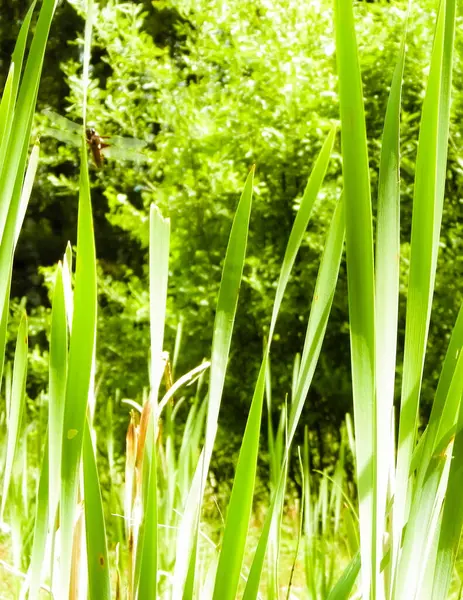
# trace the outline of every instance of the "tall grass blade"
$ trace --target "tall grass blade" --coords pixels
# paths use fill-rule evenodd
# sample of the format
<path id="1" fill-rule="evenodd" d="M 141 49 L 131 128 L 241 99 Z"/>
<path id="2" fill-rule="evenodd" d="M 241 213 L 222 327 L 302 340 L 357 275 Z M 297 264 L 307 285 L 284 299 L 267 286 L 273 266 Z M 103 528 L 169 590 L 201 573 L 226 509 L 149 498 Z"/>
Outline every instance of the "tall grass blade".
<path id="1" fill-rule="evenodd" d="M 462 388 L 460 384 L 459 395 L 459 412 L 457 424 L 457 431 L 453 447 L 452 458 L 446 495 L 444 501 L 443 512 L 433 581 L 432 600 L 444 600 L 449 597 L 449 591 L 457 554 L 463 522 L 463 509 L 460 492 L 463 486 L 463 406 L 461 399 Z M 457 376 L 459 381 L 463 381 L 463 375 L 461 368 L 463 360 L 458 360 Z"/>
<path id="2" fill-rule="evenodd" d="M 409 506 L 412 492 L 409 479 L 410 465 L 417 432 L 419 399 L 435 278 L 440 230 L 442 216 L 447 155 L 451 85 L 451 75 L 455 20 L 455 2 L 451 0 L 441 0 L 431 58 L 430 72 L 423 107 L 417 155 L 412 224 L 404 357 L 395 495 L 393 517 L 393 566 L 399 558 L 399 546 L 403 528 L 408 518 L 407 506 Z M 402 578 L 407 576 L 403 569 L 396 582 L 396 590 L 402 589 Z"/>
<path id="3" fill-rule="evenodd" d="M 70 243 L 68 242 L 65 253 L 63 257 L 62 271 L 66 316 L 69 332 L 72 328 L 74 302 L 72 284 L 72 251 Z"/>
<path id="4" fill-rule="evenodd" d="M 13 249 L 11 254 L 7 253 L 3 254 L 0 249 L 0 261 L 0 280 L 5 276 L 6 290 L 5 302 L 3 308 L 3 312 L 0 317 L 0 387 L 2 382 L 3 370 L 3 365 L 7 335 L 8 315 L 9 306 L 8 297 L 11 285 L 12 267 L 12 260 L 14 251 L 16 247 L 28 204 L 38 163 L 39 155 L 39 146 L 36 142 L 32 149 L 26 174 L 20 196 L 19 208 L 17 213 L 15 226 L 16 230 L 13 241 Z"/>
<path id="5" fill-rule="evenodd" d="M 170 219 L 164 219 L 157 208 L 152 204 L 150 211 L 150 252 L 149 256 L 150 276 L 150 320 L 151 342 L 151 384 L 150 403 L 152 408 L 146 441 L 143 466 L 143 511 L 138 538 L 136 552 L 135 580 L 136 598 L 157 597 L 158 551 L 157 459 L 156 440 L 158 428 L 158 396 L 166 361 L 163 352 L 163 345 L 167 296 L 170 231 Z"/>
<path id="6" fill-rule="evenodd" d="M 12 57 L 12 61 L 7 81 L 2 96 L 2 100 L 0 106 L 0 125 L 1 129 L 0 142 L 0 177 L 2 177 L 6 153 L 10 139 L 10 135 L 16 119 L 14 115 L 22 70 L 28 34 L 32 17 L 36 4 L 36 0 L 34 0 L 31 4 L 22 24 L 18 35 Z M 2 238 L 8 207 L 7 203 L 0 205 L 0 239 Z"/>
<path id="7" fill-rule="evenodd" d="M 231 231 L 224 263 L 214 325 L 209 390 L 209 403 L 207 416 L 205 444 L 196 469 L 179 529 L 177 539 L 176 561 L 173 582 L 173 600 L 180 600 L 190 564 L 190 556 L 196 552 L 191 550 L 196 544 L 192 536 L 192 526 L 199 518 L 199 512 L 217 430 L 217 422 L 228 359 L 246 249 L 252 198 L 252 190 L 254 169 L 253 167 L 247 178 L 236 212 Z"/>
<path id="8" fill-rule="evenodd" d="M 305 401 L 307 397 L 321 350 L 337 282 L 344 243 L 344 228 L 345 214 L 344 201 L 342 197 L 335 209 L 323 252 L 318 273 L 311 306 L 304 345 L 298 373 L 298 377 L 290 414 L 288 440 L 290 444 L 294 438 Z"/>
<path id="9" fill-rule="evenodd" d="M 48 526 L 49 492 L 48 482 L 49 474 L 49 454 L 48 435 L 45 440 L 41 469 L 37 493 L 37 502 L 34 526 L 34 537 L 31 555 L 31 559 L 28 573 L 28 577 L 22 591 L 22 597 L 25 597 L 28 588 L 29 593 L 28 600 L 34 600 L 39 599 L 41 571 L 43 566 L 46 546 Z"/>
<path id="10" fill-rule="evenodd" d="M 11 116 L 14 105 L 13 90 L 13 85 L 15 70 L 14 63 L 12 63 L 9 70 L 0 102 L 0 174 L 1 172 L 9 136 L 7 132 L 12 122 Z M 2 219 L 3 223 L 6 217 L 7 205 L 5 204 L 0 211 L 0 215 L 5 215 Z"/>
<path id="11" fill-rule="evenodd" d="M 165 369 L 166 360 L 163 354 L 163 346 L 167 296 L 169 251 L 170 239 L 170 220 L 162 217 L 157 207 L 153 204 L 150 209 L 150 252 L 149 256 L 150 278 L 150 324 L 151 346 L 151 367 L 150 371 L 151 383 L 151 400 L 153 408 L 157 407 L 159 389 Z"/>
<path id="12" fill-rule="evenodd" d="M 361 561 L 360 552 L 358 552 L 351 561 L 344 571 L 342 575 L 330 592 L 327 597 L 327 600 L 349 600 L 352 596 L 352 590 L 358 577 L 360 571 Z"/>
<path id="13" fill-rule="evenodd" d="M 217 429 L 217 424 L 221 398 L 224 383 L 239 292 L 246 250 L 252 201 L 252 195 L 254 171 L 254 166 L 247 178 L 236 212 L 231 231 L 223 267 L 222 277 L 217 304 L 212 347 L 209 390 L 209 405 L 206 424 L 205 453 L 205 462 L 203 466 L 202 488 L 207 474 Z"/>
<path id="14" fill-rule="evenodd" d="M 3 476 L 3 483 L 0 516 L 0 522 L 4 520 L 4 513 L 13 472 L 13 466 L 19 450 L 20 442 L 20 435 L 22 420 L 25 404 L 25 395 L 27 364 L 28 347 L 27 324 L 27 317 L 23 313 L 18 330 L 13 370 L 10 407 L 9 411 L 7 427 L 7 449 L 6 458 Z"/>
<path id="15" fill-rule="evenodd" d="M 49 31 L 57 0 L 44 0 L 39 15 L 23 75 L 15 108 L 15 112 L 0 178 L 0 206 L 5 207 L 0 214 L 0 247 L 10 247 L 14 235 L 17 209 L 18 211 L 19 193 L 18 182 L 22 182 L 24 173 L 32 123 L 43 62 L 44 54 Z M 27 31 L 32 13 L 30 11 L 27 16 L 24 27 L 21 31 L 20 42 L 18 46 L 17 60 L 18 64 L 15 68 L 15 74 L 14 87 L 20 74 L 21 55 L 24 51 L 21 45 L 27 35 Z M 4 289 L 0 285 L 0 299 L 4 298 Z"/>
<path id="16" fill-rule="evenodd" d="M 317 569 L 315 559 L 315 552 L 314 541 L 316 538 L 318 524 L 315 523 L 314 515 L 313 496 L 311 485 L 311 476 L 309 468 L 309 449 L 308 429 L 307 424 L 304 429 L 304 439 L 301 465 L 303 489 L 302 487 L 304 520 L 303 526 L 304 536 L 304 555 L 306 586 L 310 600 L 317 598 Z"/>
<path id="17" fill-rule="evenodd" d="M 88 418 L 85 423 L 85 429 L 83 445 L 83 468 L 84 482 L 86 543 L 88 571 L 88 590 L 90 599 L 111 600 L 111 590 L 109 564 L 103 508 L 96 462 L 95 452 L 93 446 Z"/>
<path id="18" fill-rule="evenodd" d="M 26 213 L 34 182 L 39 160 L 40 143 L 36 142 L 33 146 L 30 154 L 27 168 L 22 187 L 20 198 L 19 207 L 16 223 L 16 231 L 14 241 L 14 250 L 17 244 L 20 233 Z"/>
<path id="19" fill-rule="evenodd" d="M 244 595 L 245 600 L 255 598 L 258 591 L 271 525 L 274 518 L 274 510 L 279 504 L 279 499 L 283 497 L 286 465 L 296 428 L 317 362 L 326 327 L 338 274 L 344 238 L 344 220 L 343 205 L 341 201 L 336 208 L 330 228 L 316 283 L 313 301 L 299 373 L 298 386 L 292 405 L 289 422 L 284 461 L 280 466 L 280 473 L 274 501 L 266 516 L 266 522 L 253 560 Z M 309 220 L 311 209 L 324 179 L 334 140 L 335 130 L 333 129 L 328 136 L 317 160 L 310 178 L 290 235 L 279 279 L 272 316 L 268 344 L 261 369 L 262 377 L 264 372 L 274 328 L 286 285 Z M 258 398 L 261 410 L 263 387 L 260 374 L 254 397 Z M 251 502 L 253 489 L 248 480 L 247 502 Z M 238 472 L 237 468 L 233 491 L 237 484 Z M 248 522 L 243 519 L 241 527 L 246 525 L 245 536 Z M 245 476 L 251 477 L 249 466 Z M 237 517 L 239 512 L 239 503 L 236 507 Z M 233 497 L 232 491 L 229 512 Z"/>
<path id="20" fill-rule="evenodd" d="M 53 530 L 56 518 L 56 514 L 60 495 L 61 465 L 63 426 L 68 360 L 68 338 L 63 277 L 63 265 L 59 263 L 56 273 L 56 277 L 52 305 L 50 337 L 49 366 L 49 415 L 48 419 L 49 429 L 49 508 L 50 530 Z"/>
<path id="21" fill-rule="evenodd" d="M 2 311 L 0 314 L 0 389 L 1 389 L 3 378 L 4 364 L 6 343 L 7 337 L 8 328 L 9 306 L 9 302 L 5 301 L 3 304 Z M 8 298 L 11 285 L 11 268 L 8 274 L 8 280 L 6 286 L 6 298 Z M 1 273 L 0 277 L 2 277 Z M 1 306 L 1 299 L 0 304 Z"/>
<path id="22" fill-rule="evenodd" d="M 91 374 L 96 332 L 96 263 L 88 172 L 86 143 L 83 139 L 81 154 L 81 166 L 78 227 L 73 323 L 70 341 L 69 362 L 64 413 L 62 445 L 60 525 L 61 531 L 61 568 L 60 593 L 68 595 L 73 535 L 73 529 L 78 478 Z"/>
<path id="23" fill-rule="evenodd" d="M 432 455 L 439 451 L 442 436 L 453 428 L 458 417 L 459 403 L 448 402 L 450 388 L 454 379 L 455 372 L 463 343 L 463 305 L 462 303 L 452 332 L 440 376 L 427 428 L 422 437 L 423 443 L 418 445 L 412 460 L 411 471 L 417 470 L 416 489 L 421 489 Z"/>
<path id="24" fill-rule="evenodd" d="M 376 597 L 376 479 L 377 475 L 376 466 L 377 447 L 376 430 L 375 361 L 375 304 L 372 219 L 368 159 L 362 85 L 351 0 L 335 0 L 335 23 L 340 105 L 344 193 L 346 208 L 346 244 L 352 378 L 356 440 L 356 454 L 360 523 L 362 575 L 362 590 L 364 598 Z"/>
<path id="25" fill-rule="evenodd" d="M 135 598 L 139 600 L 150 597 L 150 598 L 157 599 L 158 553 L 158 512 L 157 489 L 157 461 L 153 419 L 151 419 L 147 436 L 147 442 L 151 447 L 151 454 L 148 461 L 148 451 L 145 450 L 145 455 L 143 469 L 143 512 L 137 545 L 136 568 L 136 591 Z"/>
<path id="26" fill-rule="evenodd" d="M 395 593 L 395 597 L 404 599 L 410 597 L 423 598 L 428 588 L 424 586 L 429 570 L 434 570 L 435 555 L 431 554 L 437 552 L 441 510 L 445 491 L 450 473 L 448 466 L 451 458 L 456 429 L 452 426 L 452 430 L 444 434 L 435 453 L 431 458 L 420 489 L 416 491 L 406 528 L 397 576 L 400 580 L 400 584 Z M 460 352 L 455 370 L 446 400 L 446 405 L 451 406 L 453 414 L 459 414 L 463 389 L 463 356 Z M 422 549 L 418 557 L 416 551 L 417 543 Z M 458 523 L 452 523 L 450 527 L 455 527 Z M 455 477 L 455 467 L 451 471 Z M 448 506 L 452 507 L 452 498 Z"/>
<path id="27" fill-rule="evenodd" d="M 386 523 L 385 518 L 389 480 L 395 468 L 395 457 L 391 450 L 395 444 L 393 429 L 393 408 L 395 381 L 399 296 L 400 240 L 400 117 L 402 84 L 405 59 L 405 47 L 408 19 L 408 13 L 398 60 L 394 72 L 387 107 L 381 149 L 379 179 L 375 262 L 376 262 L 375 287 L 376 343 L 377 455 L 376 558 L 376 578 L 379 579 Z"/>

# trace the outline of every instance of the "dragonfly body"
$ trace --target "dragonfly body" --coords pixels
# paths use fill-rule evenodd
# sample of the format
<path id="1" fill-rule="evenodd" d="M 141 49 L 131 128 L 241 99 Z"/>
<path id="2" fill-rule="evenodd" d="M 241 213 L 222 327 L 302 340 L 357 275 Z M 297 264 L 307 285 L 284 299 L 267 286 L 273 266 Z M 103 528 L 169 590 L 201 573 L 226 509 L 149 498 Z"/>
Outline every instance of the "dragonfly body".
<path id="1" fill-rule="evenodd" d="M 104 138 L 98 134 L 94 128 L 86 128 L 86 140 L 91 150 L 94 161 L 97 167 L 101 168 L 104 158 L 103 150 L 111 146 L 103 141 Z"/>
<path id="2" fill-rule="evenodd" d="M 88 127 L 85 131 L 85 138 L 92 154 L 95 165 L 99 168 L 103 165 L 104 158 L 108 158 L 120 161 L 132 161 L 139 162 L 147 160 L 147 156 L 141 153 L 147 142 L 133 138 L 128 138 L 117 136 L 103 136 L 98 133 L 94 127 Z M 82 139 L 82 126 L 75 123 L 49 109 L 42 111 L 51 121 L 54 127 L 45 127 L 45 134 L 54 137 L 60 141 L 79 147 Z"/>

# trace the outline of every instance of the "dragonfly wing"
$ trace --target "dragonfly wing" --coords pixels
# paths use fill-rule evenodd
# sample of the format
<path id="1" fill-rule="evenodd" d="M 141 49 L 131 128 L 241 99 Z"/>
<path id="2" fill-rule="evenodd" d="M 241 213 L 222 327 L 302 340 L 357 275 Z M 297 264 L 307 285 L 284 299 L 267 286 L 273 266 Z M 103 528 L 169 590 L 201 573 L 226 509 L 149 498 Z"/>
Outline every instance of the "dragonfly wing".
<path id="1" fill-rule="evenodd" d="M 104 156 L 116 160 L 142 162 L 147 160 L 147 157 L 140 151 L 146 146 L 146 142 L 135 138 L 129 138 L 117 136 L 101 136 L 101 142 L 103 146 L 99 149 Z M 77 146 L 81 146 L 82 136 L 82 126 L 75 123 L 62 116 L 50 109 L 44 109 L 43 114 L 49 118 L 53 125 L 53 127 L 44 128 L 44 135 L 48 135 L 54 137 L 60 141 Z"/>
<path id="2" fill-rule="evenodd" d="M 44 127 L 42 135 L 45 136 L 53 137 L 57 140 L 67 144 L 71 144 L 78 147 L 81 145 L 81 139 L 82 141 L 81 132 L 77 133 L 72 131 L 67 131 L 60 129 L 49 127 Z"/>
<path id="3" fill-rule="evenodd" d="M 77 124 L 62 116 L 50 109 L 44 109 L 41 113 L 49 118 L 52 123 L 54 128 L 61 129 L 67 131 L 72 131 L 76 133 L 82 134 L 82 126 Z"/>
<path id="4" fill-rule="evenodd" d="M 110 145 L 102 150 L 102 153 L 105 157 L 119 161 L 126 161 L 143 162 L 147 161 L 148 157 L 144 154 L 134 148 L 124 148 L 116 146 Z"/>
<path id="5" fill-rule="evenodd" d="M 104 143 L 108 143 L 108 147 L 102 150 L 103 154 L 109 158 L 117 160 L 141 162 L 146 161 L 147 157 L 143 154 L 142 149 L 146 146 L 146 142 L 135 138 L 131 138 L 116 136 L 109 136 L 104 138 L 103 139 Z"/>
<path id="6" fill-rule="evenodd" d="M 136 138 L 123 137 L 115 135 L 110 136 L 102 136 L 105 141 L 112 146 L 113 146 L 130 150 L 140 151 L 146 146 L 147 142 Z"/>

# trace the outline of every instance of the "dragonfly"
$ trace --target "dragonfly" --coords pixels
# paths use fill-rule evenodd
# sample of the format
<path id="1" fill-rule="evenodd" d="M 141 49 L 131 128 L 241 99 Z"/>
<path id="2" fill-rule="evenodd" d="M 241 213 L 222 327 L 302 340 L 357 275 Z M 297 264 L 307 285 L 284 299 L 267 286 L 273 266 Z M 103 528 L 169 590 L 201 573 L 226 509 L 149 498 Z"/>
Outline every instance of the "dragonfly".
<path id="1" fill-rule="evenodd" d="M 134 138 L 124 137 L 112 135 L 110 136 L 104 136 L 99 134 L 94 127 L 88 126 L 85 133 L 86 140 L 92 154 L 94 162 L 99 169 L 102 166 L 105 158 L 109 158 L 117 161 L 130 161 L 139 162 L 146 161 L 147 157 L 142 151 L 147 142 Z M 49 109 L 45 109 L 42 114 L 47 115 L 53 126 L 44 128 L 44 135 L 51 136 L 64 143 L 68 143 L 75 146 L 80 147 L 82 138 L 82 126 Z"/>

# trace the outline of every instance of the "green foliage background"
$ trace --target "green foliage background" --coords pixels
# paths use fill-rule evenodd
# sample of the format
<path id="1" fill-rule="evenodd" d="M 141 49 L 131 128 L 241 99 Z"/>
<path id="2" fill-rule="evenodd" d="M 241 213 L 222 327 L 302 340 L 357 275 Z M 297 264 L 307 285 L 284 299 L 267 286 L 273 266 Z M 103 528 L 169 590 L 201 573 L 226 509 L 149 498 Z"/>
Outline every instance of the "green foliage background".
<path id="1" fill-rule="evenodd" d="M 180 375 L 207 357 L 222 260 L 238 195 L 250 166 L 256 164 L 255 199 L 247 259 L 217 444 L 219 457 L 234 453 L 234 435 L 242 434 L 269 320 L 278 270 L 299 198 L 329 125 L 339 114 L 336 84 L 332 4 L 323 0 L 263 0 L 252 2 L 213 0 L 170 0 L 117 3 L 102 1 L 95 25 L 89 115 L 100 131 L 147 139 L 149 161 L 141 166 L 107 162 L 102 170 L 92 172 L 97 254 L 100 259 L 100 334 L 98 338 L 98 380 L 103 398 L 118 388 L 123 397 L 139 398 L 148 381 L 146 356 L 149 343 L 147 279 L 148 206 L 153 200 L 172 221 L 172 245 L 166 349 L 172 352 L 177 326 L 181 319 L 184 336 L 175 374 Z M 45 386 L 48 301 L 44 285 L 51 273 L 46 268 L 57 262 L 68 239 L 74 242 L 78 156 L 74 149 L 43 139 L 43 162 L 18 248 L 13 293 L 27 303 L 35 345 L 28 393 L 33 399 Z M 461 272 L 462 140 L 459 124 L 462 116 L 462 27 L 457 27 L 454 102 L 443 231 L 423 397 L 431 400 L 440 364 L 461 298 L 458 283 Z M 274 406 L 285 401 L 291 390 L 292 363 L 303 342 L 303 330 L 327 222 L 340 191 L 341 158 L 336 153 L 309 228 L 280 317 L 271 357 Z M 335 433 L 351 405 L 349 349 L 345 268 L 343 264 L 320 362 L 302 420 L 309 425 L 321 467 L 331 462 Z M 373 188 L 376 183 L 385 104 L 404 24 L 406 4 L 356 4 Z M 409 239 L 413 175 L 419 118 L 435 16 L 434 3 L 427 1 L 413 7 L 404 85 L 402 140 L 402 218 L 403 240 Z M 40 103 L 77 118 L 81 101 L 79 41 L 82 31 L 78 0 L 60 5 L 51 35 L 49 54 L 39 98 Z M 407 243 L 402 246 L 402 272 L 407 272 Z M 0 24 L 3 55 L 8 41 Z M 218 461 L 226 479 L 228 463 Z M 126 421 L 119 437 L 122 445 Z"/>

